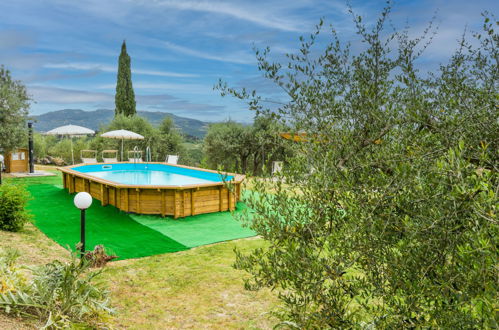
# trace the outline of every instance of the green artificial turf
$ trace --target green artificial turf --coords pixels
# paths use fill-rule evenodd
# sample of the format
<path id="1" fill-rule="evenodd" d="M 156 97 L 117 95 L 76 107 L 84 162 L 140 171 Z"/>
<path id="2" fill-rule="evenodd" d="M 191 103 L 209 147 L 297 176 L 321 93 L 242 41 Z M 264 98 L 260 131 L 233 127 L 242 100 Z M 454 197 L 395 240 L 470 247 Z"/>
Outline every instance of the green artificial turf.
<path id="1" fill-rule="evenodd" d="M 49 184 L 62 186 L 62 176 L 60 171 L 50 170 L 46 172 L 51 172 L 57 174 L 54 176 L 35 176 L 31 177 L 11 178 L 5 178 L 6 183 L 7 182 L 22 183 L 26 185 L 45 184 Z"/>
<path id="2" fill-rule="evenodd" d="M 234 219 L 233 215 L 229 212 L 219 212 L 215 213 L 203 214 L 178 219 L 166 218 L 161 218 L 160 216 L 131 214 L 130 216 L 139 223 L 163 234 L 188 247 L 194 247 L 224 241 L 242 238 L 251 237 L 256 235 L 251 229 L 242 227 L 240 222 Z M 246 207 L 244 203 L 238 203 L 235 213 L 243 212 Z"/>
<path id="3" fill-rule="evenodd" d="M 174 252 L 188 249 L 188 247 L 170 238 L 163 235 L 159 232 L 142 225 L 135 221 L 128 215 L 111 206 L 102 207 L 99 201 L 95 200 L 92 205 L 87 211 L 86 232 L 86 249 L 91 250 L 95 245 L 102 244 L 108 252 L 112 252 L 121 259 L 135 258 L 170 252 Z M 64 247 L 75 250 L 75 246 L 80 240 L 80 212 L 73 204 L 73 195 L 68 194 L 65 190 L 49 184 L 30 184 L 26 182 L 33 198 L 28 205 L 28 209 L 34 216 L 34 224 L 49 237 Z"/>
<path id="4" fill-rule="evenodd" d="M 94 200 L 93 204 L 87 211 L 86 238 L 86 249 L 91 250 L 96 244 L 103 244 L 109 252 L 113 252 L 122 259 L 134 258 L 184 250 L 193 247 L 225 241 L 255 236 L 254 232 L 248 228 L 242 227 L 230 212 L 224 212 L 198 215 L 179 219 L 149 215 L 127 214 L 111 206 L 102 207 L 99 201 Z M 27 207 L 34 216 L 34 224 L 49 237 L 64 247 L 75 250 L 75 245 L 80 241 L 80 212 L 74 207 L 73 202 L 74 195 L 70 195 L 66 190 L 62 189 L 62 179 L 59 171 L 57 176 L 47 177 L 9 178 L 8 182 L 25 184 L 33 197 Z M 238 203 L 235 213 L 243 212 L 246 207 L 243 203 Z"/>

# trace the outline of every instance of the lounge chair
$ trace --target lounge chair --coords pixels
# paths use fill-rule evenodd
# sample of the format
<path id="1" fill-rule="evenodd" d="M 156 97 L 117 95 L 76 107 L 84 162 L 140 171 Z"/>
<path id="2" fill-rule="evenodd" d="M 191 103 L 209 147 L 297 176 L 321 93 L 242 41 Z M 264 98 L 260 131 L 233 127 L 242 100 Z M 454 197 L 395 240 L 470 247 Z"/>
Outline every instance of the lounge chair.
<path id="1" fill-rule="evenodd" d="M 80 153 L 80 157 L 83 163 L 98 163 L 97 160 L 97 151 L 95 150 L 81 150 Z M 84 154 L 88 155 L 93 154 L 93 157 L 84 157 Z"/>
<path id="2" fill-rule="evenodd" d="M 177 155 L 168 155 L 165 161 L 166 163 L 171 164 L 177 164 L 179 156 Z"/>
<path id="3" fill-rule="evenodd" d="M 101 154 L 104 163 L 111 163 L 118 162 L 118 156 L 117 158 L 118 152 L 118 150 L 103 150 Z M 105 157 L 107 156 L 115 156 L 113 157 Z"/>

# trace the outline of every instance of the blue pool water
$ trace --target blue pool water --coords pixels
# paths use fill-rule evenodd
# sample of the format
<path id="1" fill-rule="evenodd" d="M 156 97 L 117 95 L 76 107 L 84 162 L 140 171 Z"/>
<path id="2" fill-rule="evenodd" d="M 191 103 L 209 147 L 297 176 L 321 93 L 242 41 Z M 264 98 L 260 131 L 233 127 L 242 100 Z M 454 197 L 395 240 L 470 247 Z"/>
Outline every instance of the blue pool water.
<path id="1" fill-rule="evenodd" d="M 127 163 L 115 164 L 84 165 L 72 168 L 73 170 L 97 177 L 106 180 L 129 185 L 165 185 L 174 186 L 185 185 L 202 184 L 218 182 L 222 182 L 222 176 L 217 173 L 208 172 L 167 165 L 168 164 L 149 164 L 143 163 L 139 164 Z M 228 176 L 224 180 L 230 180 L 233 176 Z"/>

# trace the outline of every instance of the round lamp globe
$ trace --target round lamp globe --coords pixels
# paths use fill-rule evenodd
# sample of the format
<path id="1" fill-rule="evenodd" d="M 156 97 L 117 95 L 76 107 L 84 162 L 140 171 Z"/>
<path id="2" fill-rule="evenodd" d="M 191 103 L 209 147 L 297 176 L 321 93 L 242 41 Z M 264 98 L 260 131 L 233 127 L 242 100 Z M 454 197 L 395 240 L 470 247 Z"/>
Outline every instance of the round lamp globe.
<path id="1" fill-rule="evenodd" d="M 76 195 L 74 199 L 74 205 L 81 210 L 84 210 L 91 206 L 92 202 L 92 198 L 90 194 L 86 192 L 81 192 L 77 194 Z"/>

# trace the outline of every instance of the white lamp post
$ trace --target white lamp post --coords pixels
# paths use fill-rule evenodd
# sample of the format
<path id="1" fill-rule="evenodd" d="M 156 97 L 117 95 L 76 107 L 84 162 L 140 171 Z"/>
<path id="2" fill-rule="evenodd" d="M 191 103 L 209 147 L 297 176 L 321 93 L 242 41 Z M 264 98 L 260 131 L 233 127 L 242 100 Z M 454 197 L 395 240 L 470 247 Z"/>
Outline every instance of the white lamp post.
<path id="1" fill-rule="evenodd" d="M 86 192 L 81 192 L 77 194 L 76 195 L 74 199 L 74 204 L 77 208 L 81 210 L 81 238 L 80 257 L 83 257 L 85 252 L 85 210 L 91 206 L 92 202 L 92 198 L 90 194 Z"/>

